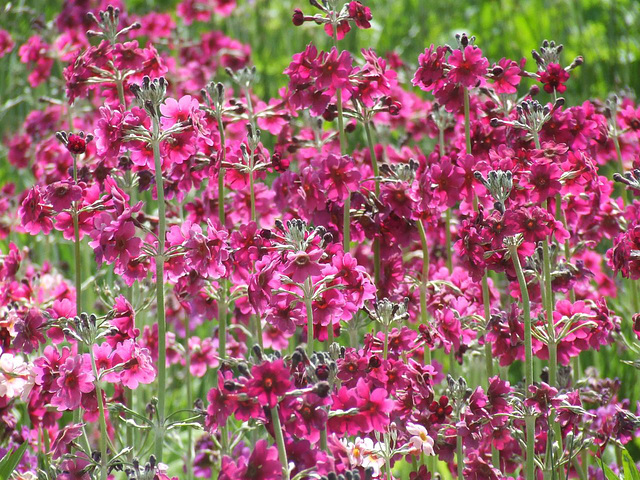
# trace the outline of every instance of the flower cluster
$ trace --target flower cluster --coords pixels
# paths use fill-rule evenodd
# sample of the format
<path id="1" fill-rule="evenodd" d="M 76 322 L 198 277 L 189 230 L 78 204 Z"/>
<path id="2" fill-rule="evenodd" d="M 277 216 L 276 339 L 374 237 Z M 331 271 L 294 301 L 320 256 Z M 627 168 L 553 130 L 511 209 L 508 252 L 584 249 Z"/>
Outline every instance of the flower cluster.
<path id="1" fill-rule="evenodd" d="M 608 377 L 619 353 L 631 379 L 640 349 L 640 299 L 636 280 L 640 279 L 640 107 L 627 96 L 567 105 L 560 95 L 571 87 L 582 56 L 561 68 L 562 45 L 546 41 L 532 54 L 538 71 L 527 72 L 525 59 L 488 60 L 473 36 L 458 34 L 455 47 L 431 45 L 409 66 L 395 52 L 380 56 L 371 47 L 354 56 L 340 43 L 353 27 L 371 29 L 375 10 L 359 1 L 312 0 L 315 16 L 294 10 L 293 25 L 320 26 L 325 43 L 309 43 L 284 70 L 289 82 L 270 99 L 257 96 L 260 73 L 252 64 L 251 46 L 199 24 L 242 14 L 235 0 L 183 0 L 173 14 L 152 12 L 141 17 L 101 2 L 72 0 L 45 32 L 22 39 L 0 29 L 0 56 L 15 55 L 29 72 L 30 85 L 48 84 L 60 62 L 63 86 L 59 98 L 31 111 L 6 144 L 8 167 L 18 175 L 1 178 L 0 216 L 0 453 L 27 442 L 29 448 L 16 467 L 20 477 L 64 480 L 205 478 L 266 480 L 436 478 L 446 468 L 463 479 L 601 478 L 595 470 L 640 434 L 639 406 L 629 397 L 633 387 Z"/>

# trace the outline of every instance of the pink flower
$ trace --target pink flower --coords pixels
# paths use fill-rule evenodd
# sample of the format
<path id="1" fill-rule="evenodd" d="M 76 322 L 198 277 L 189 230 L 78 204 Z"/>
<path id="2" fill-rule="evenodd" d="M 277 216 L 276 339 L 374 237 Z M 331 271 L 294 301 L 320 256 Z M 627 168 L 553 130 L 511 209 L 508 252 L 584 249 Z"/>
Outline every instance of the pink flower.
<path id="1" fill-rule="evenodd" d="M 197 99 L 189 95 L 185 95 L 178 100 L 178 101 L 172 98 L 167 98 L 164 103 L 160 107 L 160 111 L 163 116 L 162 121 L 162 125 L 165 129 L 182 122 L 187 122 L 193 114 L 199 114 L 199 103 Z"/>
<path id="2" fill-rule="evenodd" d="M 468 88 L 475 87 L 481 81 L 483 76 L 487 73 L 487 69 L 489 62 L 486 58 L 482 56 L 482 50 L 473 45 L 468 45 L 462 50 L 454 50 L 449 57 L 449 63 L 452 67 L 447 75 L 447 79 L 451 82 L 456 83 Z"/>
<path id="3" fill-rule="evenodd" d="M 367 433 L 373 431 L 383 431 L 386 426 L 390 424 L 389 413 L 394 409 L 394 401 L 390 399 L 387 391 L 383 388 L 372 388 L 370 384 L 365 381 L 365 379 L 360 379 L 356 385 L 356 389 L 358 396 L 358 406 L 359 412 L 357 416 L 358 420 L 363 432 Z"/>
<path id="4" fill-rule="evenodd" d="M 156 375 L 152 360 L 148 349 L 142 348 L 132 340 L 130 339 L 118 345 L 112 359 L 113 365 L 122 364 L 124 369 L 119 373 L 120 379 L 123 385 L 131 389 L 136 389 L 140 383 L 145 384 L 153 383 Z"/>
<path id="5" fill-rule="evenodd" d="M 14 43 L 8 31 L 4 30 L 5 29 L 0 29 L 0 59 L 13 49 Z"/>
<path id="6" fill-rule="evenodd" d="M 91 370 L 89 354 L 69 356 L 60 367 L 59 372 L 59 377 L 52 386 L 54 393 L 51 404 L 57 407 L 59 411 L 70 410 L 74 410 L 81 406 L 82 393 L 89 393 L 94 391 L 95 387 L 93 383 L 95 378 Z"/>
<path id="7" fill-rule="evenodd" d="M 53 228 L 52 213 L 52 207 L 44 202 L 44 197 L 39 186 L 34 186 L 27 194 L 18 212 L 24 230 L 32 235 L 36 235 L 42 231 L 47 236 Z"/>
<path id="8" fill-rule="evenodd" d="M 494 80 L 493 87 L 495 92 L 509 94 L 518 92 L 516 91 L 521 79 L 521 69 L 517 62 L 504 58 L 502 58 L 494 68 L 494 72 L 498 66 L 501 73 L 492 75 Z"/>
<path id="9" fill-rule="evenodd" d="M 439 85 L 444 77 L 445 56 L 448 51 L 446 47 L 440 46 L 435 48 L 433 44 L 422 54 L 420 54 L 418 60 L 419 66 L 412 80 L 412 84 L 419 87 L 425 91 L 430 91 Z"/>
<path id="10" fill-rule="evenodd" d="M 246 384 L 247 396 L 256 398 L 260 404 L 273 408 L 278 402 L 278 398 L 286 393 L 289 389 L 291 385 L 289 378 L 289 372 L 281 358 L 272 362 L 265 361 L 262 364 L 253 366 L 251 370 L 252 377 Z"/>
<path id="11" fill-rule="evenodd" d="M 547 65 L 546 70 L 539 73 L 539 79 L 542 84 L 543 82 L 545 92 L 550 93 L 556 92 L 558 93 L 562 93 L 566 91 L 566 83 L 570 77 L 569 73 L 557 63 L 551 63 Z"/>
<path id="12" fill-rule="evenodd" d="M 68 181 L 62 181 L 51 184 L 47 188 L 47 192 L 46 194 L 47 198 L 53 207 L 57 212 L 70 208 L 72 203 L 82 199 L 82 188 L 79 186 Z"/>
<path id="13" fill-rule="evenodd" d="M 366 29 L 371 28 L 370 20 L 372 19 L 371 11 L 369 7 L 365 6 L 359 1 L 351 1 L 348 6 L 349 15 L 355 22 L 358 27 L 362 29 Z"/>
<path id="14" fill-rule="evenodd" d="M 315 86 L 320 89 L 329 88 L 333 90 L 347 86 L 352 68 L 352 58 L 348 51 L 344 50 L 339 55 L 337 50 L 334 46 L 328 54 L 324 53 L 321 57 L 321 63 L 316 61 L 313 66 L 312 73 L 315 78 Z"/>

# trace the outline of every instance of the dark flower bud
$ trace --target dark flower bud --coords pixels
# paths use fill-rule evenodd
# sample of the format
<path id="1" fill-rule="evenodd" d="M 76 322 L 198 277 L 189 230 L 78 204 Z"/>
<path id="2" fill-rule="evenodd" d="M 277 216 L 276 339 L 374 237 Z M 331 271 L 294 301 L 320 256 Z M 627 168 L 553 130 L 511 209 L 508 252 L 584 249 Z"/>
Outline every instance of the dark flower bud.
<path id="1" fill-rule="evenodd" d="M 345 132 L 347 133 L 351 133 L 355 131 L 356 127 L 356 122 L 354 121 L 350 121 L 352 122 L 348 122 L 346 126 L 345 124 Z"/>
<path id="2" fill-rule="evenodd" d="M 381 361 L 379 357 L 375 355 L 374 355 L 370 357 L 369 362 L 369 367 L 372 368 L 377 368 L 381 366 Z"/>
<path id="3" fill-rule="evenodd" d="M 329 394 L 331 388 L 329 383 L 327 382 L 321 381 L 316 384 L 313 390 L 313 392 L 317 395 L 322 398 L 326 398 Z"/>
<path id="4" fill-rule="evenodd" d="M 272 238 L 272 234 L 271 230 L 264 228 L 266 229 L 261 229 L 259 234 L 261 238 L 267 239 L 267 240 Z"/>
<path id="5" fill-rule="evenodd" d="M 258 345 L 254 345 L 252 350 L 257 360 L 262 361 L 263 357 L 262 350 L 260 346 Z"/>
<path id="6" fill-rule="evenodd" d="M 540 91 L 540 87 L 538 85 L 534 85 L 530 88 L 529 93 L 529 95 L 533 97 L 534 96 L 538 95 Z"/>
<path id="7" fill-rule="evenodd" d="M 301 26 L 304 22 L 304 16 L 303 12 L 299 9 L 295 9 L 292 17 L 292 21 L 295 26 Z"/>

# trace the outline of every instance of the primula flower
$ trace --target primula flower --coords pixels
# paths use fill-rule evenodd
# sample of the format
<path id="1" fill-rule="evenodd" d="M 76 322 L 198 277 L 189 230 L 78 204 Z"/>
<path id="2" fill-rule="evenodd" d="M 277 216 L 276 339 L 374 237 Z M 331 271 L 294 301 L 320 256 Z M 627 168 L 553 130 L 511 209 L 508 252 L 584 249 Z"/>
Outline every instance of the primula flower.
<path id="1" fill-rule="evenodd" d="M 74 440 L 80 437 L 83 432 L 83 424 L 71 424 L 66 426 L 61 430 L 59 432 L 51 445 L 52 457 L 54 460 L 60 457 L 64 454 L 68 453 L 70 444 L 72 444 Z"/>
<path id="2" fill-rule="evenodd" d="M 59 377 L 52 386 L 54 393 L 51 404 L 57 407 L 59 411 L 70 410 L 76 410 L 81 404 L 82 394 L 94 391 L 95 387 L 93 383 L 95 379 L 91 369 L 89 354 L 72 356 L 67 358 L 64 363 L 60 365 L 59 373 Z"/>
<path id="3" fill-rule="evenodd" d="M 371 28 L 370 20 L 372 19 L 372 15 L 369 7 L 365 6 L 359 1 L 351 1 L 348 6 L 349 17 L 353 19 L 358 27 L 362 29 L 366 29 Z"/>
<path id="4" fill-rule="evenodd" d="M 316 87 L 322 89 L 326 88 L 335 89 L 346 87 L 349 81 L 349 75 L 352 69 L 352 59 L 350 53 L 344 49 L 339 55 L 337 50 L 334 46 L 329 53 L 325 53 L 320 57 L 322 62 L 316 62 L 312 68 L 312 74 L 315 78 L 315 83 Z"/>
<path id="5" fill-rule="evenodd" d="M 434 440 L 430 437 L 426 428 L 421 425 L 413 423 L 407 423 L 407 432 L 412 436 L 409 440 L 412 446 L 412 450 L 419 454 L 423 454 L 428 456 L 435 455 L 433 448 L 434 444 Z"/>
<path id="6" fill-rule="evenodd" d="M 356 385 L 356 389 L 358 396 L 358 406 L 359 412 L 357 418 L 361 426 L 363 432 L 367 433 L 373 431 L 382 431 L 390 423 L 389 414 L 393 409 L 395 403 L 389 397 L 388 392 L 383 388 L 372 388 L 370 384 L 365 381 L 365 379 L 360 379 Z"/>
<path id="7" fill-rule="evenodd" d="M 34 186 L 27 194 L 18 212 L 24 230 L 32 235 L 36 235 L 42 231 L 47 236 L 53 228 L 53 223 L 52 218 L 53 210 L 51 206 L 44 202 L 44 196 L 39 187 Z"/>
<path id="8" fill-rule="evenodd" d="M 152 383 L 155 379 L 156 374 L 150 354 L 149 350 L 136 344 L 133 340 L 129 339 L 118 345 L 113 355 L 112 361 L 115 366 L 121 363 L 123 370 L 118 373 L 119 378 L 123 385 L 131 389 L 136 389 L 140 383 L 145 384 Z"/>
<path id="9" fill-rule="evenodd" d="M 82 188 L 68 181 L 60 181 L 52 184 L 48 186 L 46 196 L 48 200 L 51 204 L 54 210 L 58 212 L 70 208 L 72 203 L 82 199 Z"/>
<path id="10" fill-rule="evenodd" d="M 450 82 L 459 84 L 467 88 L 471 88 L 476 86 L 480 82 L 487 71 L 488 64 L 488 60 L 482 56 L 482 51 L 477 47 L 472 45 L 468 45 L 462 50 L 457 49 L 452 52 L 447 61 L 452 67 L 446 77 Z"/>
<path id="11" fill-rule="evenodd" d="M 278 397 L 284 395 L 289 389 L 291 385 L 289 378 L 289 372 L 282 359 L 279 359 L 272 362 L 263 362 L 262 364 L 253 366 L 251 370 L 252 378 L 247 382 L 246 386 L 247 396 L 256 398 L 261 403 L 271 408 L 275 407 L 278 401 Z"/>
<path id="12" fill-rule="evenodd" d="M 494 73 L 493 78 L 493 88 L 496 93 L 512 94 L 517 92 L 517 88 L 521 80 L 521 69 L 517 62 L 504 58 L 502 58 L 494 67 L 494 71 L 496 66 L 502 71 L 497 75 Z"/>
<path id="13" fill-rule="evenodd" d="M 445 56 L 448 52 L 448 48 L 441 46 L 436 48 L 433 44 L 422 54 L 418 57 L 419 67 L 414 76 L 412 83 L 414 86 L 418 86 L 425 91 L 432 91 L 441 82 L 444 77 L 444 69 L 446 61 Z"/>
<path id="14" fill-rule="evenodd" d="M 14 43 L 8 31 L 4 30 L 5 29 L 0 29 L 0 59 L 13 49 Z"/>
<path id="15" fill-rule="evenodd" d="M 558 93 L 564 93 L 566 90 L 566 83 L 570 77 L 569 73 L 557 63 L 551 63 L 547 65 L 546 70 L 539 72 L 539 81 L 544 84 L 544 90 L 548 93 L 554 93 L 554 91 Z"/>
<path id="16" fill-rule="evenodd" d="M 44 317 L 35 309 L 31 309 L 26 312 L 25 316 L 16 323 L 14 328 L 17 333 L 13 343 L 13 347 L 18 350 L 21 350 L 25 353 L 30 353 L 46 342 L 46 339 L 41 331 L 45 321 Z"/>

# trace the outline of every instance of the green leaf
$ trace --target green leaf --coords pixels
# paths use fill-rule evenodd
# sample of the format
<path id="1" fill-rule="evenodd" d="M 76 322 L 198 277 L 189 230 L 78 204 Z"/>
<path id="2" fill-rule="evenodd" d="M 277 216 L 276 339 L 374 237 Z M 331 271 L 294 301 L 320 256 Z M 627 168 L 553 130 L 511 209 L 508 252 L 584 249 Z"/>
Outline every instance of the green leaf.
<path id="1" fill-rule="evenodd" d="M 637 468 L 631 456 L 625 448 L 622 452 L 622 464 L 623 462 L 625 480 L 640 480 L 640 473 Z"/>
<path id="2" fill-rule="evenodd" d="M 603 463 L 602 459 L 600 457 L 600 464 L 603 471 L 607 480 L 620 480 L 620 478 L 612 471 L 610 467 Z"/>
<path id="3" fill-rule="evenodd" d="M 17 450 L 13 451 L 9 451 L 0 461 L 0 480 L 7 480 L 13 472 L 22 458 L 28 446 L 28 442 L 24 442 Z"/>

